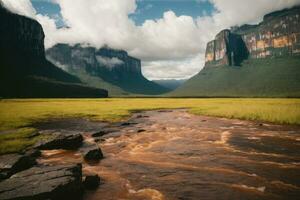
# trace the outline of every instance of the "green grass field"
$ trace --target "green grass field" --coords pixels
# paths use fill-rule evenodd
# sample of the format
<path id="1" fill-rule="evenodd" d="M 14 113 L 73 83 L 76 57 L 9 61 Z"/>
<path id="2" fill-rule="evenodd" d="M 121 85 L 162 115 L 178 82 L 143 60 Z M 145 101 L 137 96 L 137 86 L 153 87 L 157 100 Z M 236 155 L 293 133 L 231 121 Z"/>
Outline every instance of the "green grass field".
<path id="1" fill-rule="evenodd" d="M 163 109 L 174 108 L 188 108 L 191 113 L 199 115 L 205 115 L 214 116 L 271 122 L 283 124 L 295 124 L 300 125 L 300 99 L 233 99 L 202 99 L 152 98 L 113 98 L 109 99 L 24 99 L 0 100 L 0 129 L 3 133 L 0 136 L 0 154 L 11 152 L 16 152 L 32 144 L 38 136 L 30 136 L 34 130 L 30 128 L 32 123 L 54 118 L 80 117 L 89 118 L 93 120 L 107 121 L 112 122 L 124 120 L 133 112 L 139 110 Z M 15 134 L 10 136 L 8 134 Z"/>

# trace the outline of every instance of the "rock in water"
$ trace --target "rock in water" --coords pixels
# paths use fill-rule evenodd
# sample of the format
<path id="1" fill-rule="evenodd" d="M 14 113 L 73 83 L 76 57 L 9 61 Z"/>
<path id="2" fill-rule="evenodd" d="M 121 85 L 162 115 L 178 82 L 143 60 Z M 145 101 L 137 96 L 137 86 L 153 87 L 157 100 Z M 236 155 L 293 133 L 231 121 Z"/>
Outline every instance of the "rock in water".
<path id="1" fill-rule="evenodd" d="M 85 178 L 83 183 L 86 189 L 95 189 L 99 186 L 100 182 L 100 177 L 96 174 L 94 175 L 87 175 Z"/>
<path id="2" fill-rule="evenodd" d="M 110 128 L 106 128 L 108 129 L 104 129 L 100 131 L 96 132 L 92 134 L 92 137 L 101 137 L 105 135 L 111 133 L 120 131 L 118 129 Z"/>
<path id="3" fill-rule="evenodd" d="M 28 154 L 23 155 L 17 154 L 8 154 L 0 156 L 0 180 L 3 179 L 9 178 L 12 175 L 16 173 L 29 168 L 36 164 L 36 162 L 35 157 L 31 156 Z"/>
<path id="4" fill-rule="evenodd" d="M 97 161 L 103 158 L 103 154 L 101 150 L 97 144 L 92 144 L 84 148 L 82 154 L 83 152 L 84 159 L 88 161 Z"/>
<path id="5" fill-rule="evenodd" d="M 79 147 L 82 145 L 83 138 L 81 134 L 77 133 L 55 133 L 57 134 L 53 134 L 51 138 L 45 141 L 43 141 L 36 145 L 36 148 L 43 150 L 63 149 L 67 149 L 67 150 L 80 148 Z"/>
<path id="6" fill-rule="evenodd" d="M 80 199 L 82 195 L 83 191 L 82 180 L 82 168 L 80 164 L 76 165 L 47 166 L 34 167 L 16 174 L 10 178 L 0 183 L 0 200 L 24 199 L 25 200 L 42 200 L 47 199 L 51 200 L 68 199 Z"/>

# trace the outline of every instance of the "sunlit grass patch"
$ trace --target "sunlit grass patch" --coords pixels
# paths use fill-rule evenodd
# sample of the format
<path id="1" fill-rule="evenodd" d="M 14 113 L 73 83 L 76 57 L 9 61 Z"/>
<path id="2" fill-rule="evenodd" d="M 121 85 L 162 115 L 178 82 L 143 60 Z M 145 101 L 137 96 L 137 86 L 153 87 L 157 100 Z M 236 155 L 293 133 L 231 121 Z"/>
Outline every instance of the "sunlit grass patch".
<path id="1" fill-rule="evenodd" d="M 5 133 L 0 134 L 0 154 L 13 153 L 19 152 L 28 147 L 36 143 L 40 137 L 38 132 L 35 129 L 31 128 L 22 128 L 15 130 L 9 131 Z"/>
<path id="2" fill-rule="evenodd" d="M 123 120 L 130 116 L 133 111 L 140 110 L 166 109 L 181 108 L 188 108 L 192 114 L 206 115 L 240 119 L 255 120 L 287 124 L 300 124 L 300 99 L 251 99 L 243 98 L 237 99 L 233 98 L 229 99 L 193 99 L 151 98 L 113 98 L 111 99 L 52 99 L 0 100 L 0 130 L 4 130 L 28 126 L 32 126 L 32 123 L 54 118 L 82 117 L 94 120 L 113 122 Z"/>
<path id="3" fill-rule="evenodd" d="M 75 117 L 86 118 L 94 120 L 113 122 L 124 120 L 128 118 L 133 112 L 141 110 L 166 109 L 186 108 L 192 113 L 198 115 L 205 115 L 230 118 L 271 122 L 285 124 L 296 124 L 300 125 L 300 99 L 249 99 L 245 98 L 235 99 L 191 99 L 156 98 L 152 99 L 148 98 L 132 98 L 128 99 L 122 98 L 114 98 L 110 99 L 34 99 L 0 100 L 0 129 L 2 133 L 0 131 L 0 154 L 18 152 L 30 146 L 43 137 L 36 132 L 35 129 L 22 127 L 31 127 L 35 122 L 39 122 L 51 118 L 66 118 Z M 11 130 L 15 129 L 16 131 L 8 133 L 3 133 L 3 130 Z"/>

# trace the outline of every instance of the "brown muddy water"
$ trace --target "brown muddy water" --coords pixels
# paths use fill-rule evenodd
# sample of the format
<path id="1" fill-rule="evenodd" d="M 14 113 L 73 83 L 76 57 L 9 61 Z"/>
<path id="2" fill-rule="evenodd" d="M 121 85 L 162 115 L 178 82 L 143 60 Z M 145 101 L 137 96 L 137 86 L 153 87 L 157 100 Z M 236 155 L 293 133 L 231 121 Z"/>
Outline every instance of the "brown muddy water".
<path id="1" fill-rule="evenodd" d="M 176 199 L 185 200 L 244 199 L 300 199 L 300 128 L 296 127 L 267 124 L 261 124 L 254 122 L 192 115 L 183 110 L 174 110 L 172 111 L 149 111 L 136 114 L 130 119 L 128 124 L 106 124 L 93 122 L 89 130 L 89 123 L 83 123 L 86 141 L 91 141 L 93 131 L 109 127 L 112 132 L 103 136 L 99 144 L 104 154 L 105 158 L 98 163 L 84 163 L 83 168 L 84 174 L 97 173 L 102 179 L 102 183 L 97 190 L 85 192 L 84 200 L 112 200 L 119 199 L 148 200 Z M 66 163 L 83 162 L 79 152 L 56 150 L 54 151 L 44 151 L 40 163 Z M 71 124 L 75 129 L 80 127 L 80 122 Z"/>

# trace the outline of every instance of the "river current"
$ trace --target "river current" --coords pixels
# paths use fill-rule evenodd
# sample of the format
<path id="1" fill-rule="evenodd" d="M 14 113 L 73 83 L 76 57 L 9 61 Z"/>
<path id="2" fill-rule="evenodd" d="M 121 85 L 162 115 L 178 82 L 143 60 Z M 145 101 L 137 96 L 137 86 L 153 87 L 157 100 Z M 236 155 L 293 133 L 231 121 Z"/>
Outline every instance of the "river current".
<path id="1" fill-rule="evenodd" d="M 84 200 L 113 200 L 117 199 L 148 200 L 185 200 L 244 199 L 300 199 L 300 127 L 285 126 L 238 120 L 192 115 L 183 110 L 174 110 L 172 111 L 148 111 L 135 114 L 127 125 L 110 125 L 111 133 L 104 135 L 98 143 L 106 157 L 98 163 L 84 163 L 83 168 L 84 173 L 98 173 L 102 182 L 97 190 L 85 192 Z M 82 162 L 81 152 L 73 151 L 53 150 L 55 151 L 44 151 L 40 163 L 69 163 Z M 93 140 L 91 132 L 87 131 L 84 133 L 86 141 Z"/>

